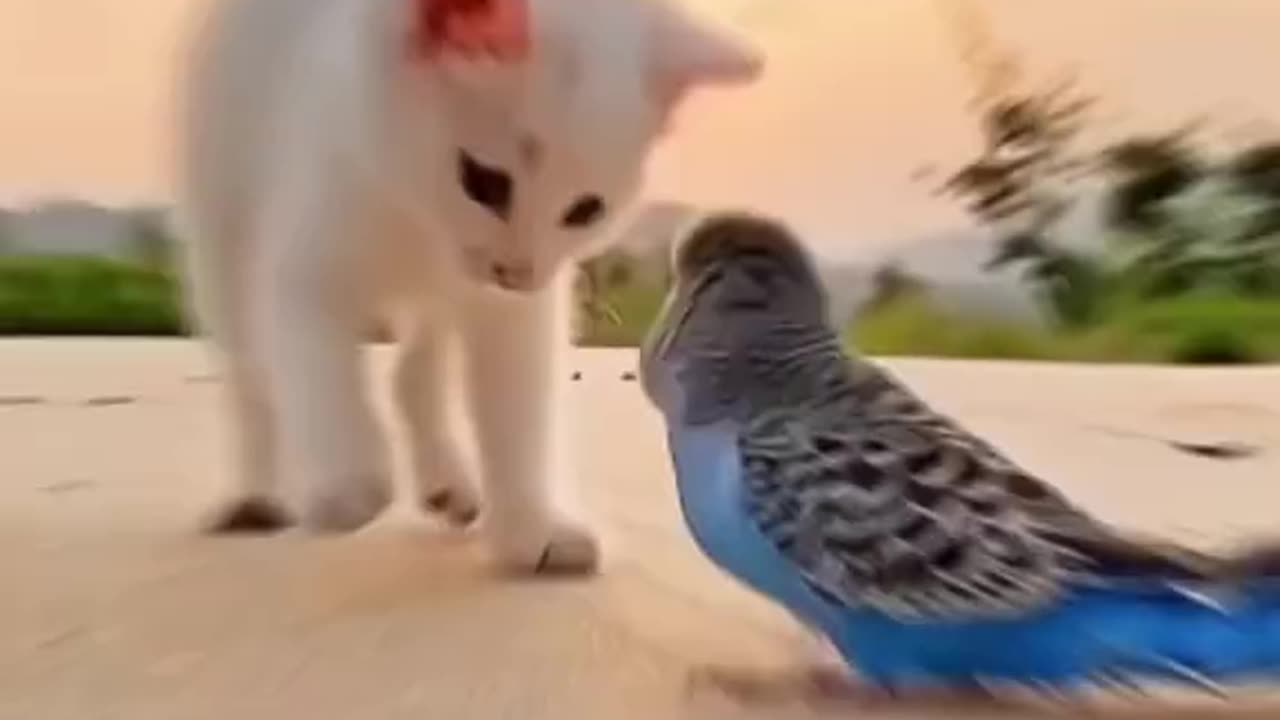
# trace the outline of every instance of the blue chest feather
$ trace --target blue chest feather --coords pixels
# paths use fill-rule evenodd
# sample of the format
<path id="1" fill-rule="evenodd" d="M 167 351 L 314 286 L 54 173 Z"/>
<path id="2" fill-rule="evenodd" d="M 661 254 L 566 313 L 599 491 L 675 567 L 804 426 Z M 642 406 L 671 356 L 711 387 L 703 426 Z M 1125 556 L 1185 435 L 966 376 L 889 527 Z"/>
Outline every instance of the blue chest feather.
<path id="1" fill-rule="evenodd" d="M 1233 599 L 1229 610 L 1213 606 L 1161 585 L 1070 589 L 1056 606 L 1006 620 L 905 623 L 870 608 L 845 608 L 814 591 L 797 569 L 757 527 L 745 509 L 736 441 L 730 426 L 674 428 L 669 437 L 684 518 L 699 547 L 723 570 L 784 606 L 802 622 L 824 633 L 853 667 L 870 681 L 894 687 L 936 683 L 960 686 L 982 680 L 1072 687 L 1122 677 L 1143 677 L 1195 683 L 1280 676 L 1280 592 L 1260 589 Z"/>
<path id="2" fill-rule="evenodd" d="M 738 459 L 732 437 L 722 429 L 708 427 L 690 430 L 671 436 L 669 440 L 675 461 L 680 502 L 685 521 L 699 547 L 721 568 L 757 591 L 781 603 L 801 620 L 829 634 L 840 626 L 838 610 L 818 596 L 774 545 L 760 533 L 744 510 L 744 501 L 738 476 Z"/>

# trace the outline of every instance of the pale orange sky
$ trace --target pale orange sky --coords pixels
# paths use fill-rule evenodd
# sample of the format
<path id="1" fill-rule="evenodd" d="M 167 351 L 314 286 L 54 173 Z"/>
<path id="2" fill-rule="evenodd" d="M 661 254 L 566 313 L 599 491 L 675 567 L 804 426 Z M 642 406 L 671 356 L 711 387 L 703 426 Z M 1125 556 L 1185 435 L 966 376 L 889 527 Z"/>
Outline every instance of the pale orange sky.
<path id="1" fill-rule="evenodd" d="M 767 80 L 749 90 L 705 95 L 685 109 L 679 134 L 666 144 L 654 163 L 653 193 L 704 202 L 753 205 L 786 216 L 820 239 L 850 247 L 880 246 L 954 223 L 955 212 L 908 179 L 920 165 L 959 161 L 973 141 L 971 120 L 962 110 L 970 88 L 935 12 L 935 0 L 698 0 L 714 9 L 735 11 L 744 30 L 759 41 L 770 55 Z M 0 0 L 0 198 L 67 192 L 107 200 L 162 199 L 168 196 L 169 88 L 187 13 L 204 0 Z M 1280 67 L 1280 3 L 1275 0 L 984 0 L 1002 40 L 1025 49 L 1028 61 L 1047 72 L 1074 65 L 1088 87 L 1103 93 L 1108 113 L 1142 128 L 1170 125 L 1196 112 L 1213 111 L 1237 125 L 1280 116 L 1280 85 L 1263 79 Z"/>

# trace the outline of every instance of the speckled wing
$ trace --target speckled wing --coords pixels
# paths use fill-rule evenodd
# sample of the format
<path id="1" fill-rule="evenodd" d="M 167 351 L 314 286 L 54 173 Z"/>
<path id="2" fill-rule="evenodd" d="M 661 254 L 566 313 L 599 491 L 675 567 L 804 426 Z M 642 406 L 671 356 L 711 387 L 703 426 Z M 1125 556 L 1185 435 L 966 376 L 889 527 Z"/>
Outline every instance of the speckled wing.
<path id="1" fill-rule="evenodd" d="M 815 588 L 845 605 L 873 607 L 901 619 L 976 619 L 1020 614 L 1052 602 L 1069 582 L 1105 582 L 1131 576 L 1165 575 L 1174 581 L 1202 577 L 1201 558 L 1185 551 L 1129 540 L 1097 522 L 1048 485 L 1024 473 L 991 447 L 935 412 L 872 365 L 859 364 L 851 391 L 800 406 L 773 409 L 748 420 L 738 440 L 748 511 L 767 537 L 797 565 Z"/>

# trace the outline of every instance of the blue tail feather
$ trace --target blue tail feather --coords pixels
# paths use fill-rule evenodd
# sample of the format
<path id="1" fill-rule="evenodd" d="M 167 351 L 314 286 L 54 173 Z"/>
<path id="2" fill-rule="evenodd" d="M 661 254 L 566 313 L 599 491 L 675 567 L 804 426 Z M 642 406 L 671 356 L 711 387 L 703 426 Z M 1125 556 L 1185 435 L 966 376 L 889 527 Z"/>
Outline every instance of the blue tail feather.
<path id="1" fill-rule="evenodd" d="M 1272 590 L 1231 599 L 1224 607 L 1201 602 L 1171 589 L 1159 593 L 1090 588 L 1077 591 L 1052 608 L 1017 620 L 943 623 L 903 623 L 871 610 L 848 610 L 837 645 L 849 661 L 871 680 L 893 686 L 942 683 L 961 684 L 987 679 L 1071 687 L 1091 684 L 1096 677 L 1118 675 L 1192 685 L 1221 684 L 1280 679 L 1280 600 Z"/>

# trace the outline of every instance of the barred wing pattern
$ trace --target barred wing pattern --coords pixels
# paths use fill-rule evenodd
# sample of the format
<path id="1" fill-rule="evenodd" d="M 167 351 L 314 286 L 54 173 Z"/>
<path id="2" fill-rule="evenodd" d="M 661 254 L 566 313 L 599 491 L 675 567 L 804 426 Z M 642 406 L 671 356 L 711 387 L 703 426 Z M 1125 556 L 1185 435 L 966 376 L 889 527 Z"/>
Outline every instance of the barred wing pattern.
<path id="1" fill-rule="evenodd" d="M 1152 571 L 1177 579 L 1200 577 L 1191 554 L 1127 540 L 1096 521 L 1049 486 L 1023 472 L 988 445 L 927 408 L 921 401 L 869 363 L 854 363 L 846 390 L 800 406 L 775 408 L 747 420 L 739 441 L 748 510 L 765 534 L 802 569 L 812 586 L 845 605 L 873 607 L 900 619 L 978 619 L 1025 613 L 1054 601 L 1068 582 L 1093 582 Z"/>

